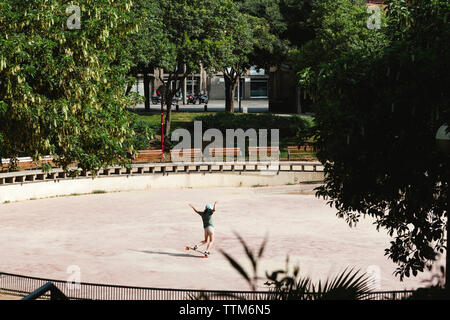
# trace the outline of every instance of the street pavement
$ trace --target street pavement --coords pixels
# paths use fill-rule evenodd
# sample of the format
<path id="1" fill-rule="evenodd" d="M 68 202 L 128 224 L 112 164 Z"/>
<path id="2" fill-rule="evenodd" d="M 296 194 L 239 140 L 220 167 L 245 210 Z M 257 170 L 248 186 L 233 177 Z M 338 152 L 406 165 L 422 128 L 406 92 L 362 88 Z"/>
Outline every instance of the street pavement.
<path id="1" fill-rule="evenodd" d="M 242 110 L 247 107 L 248 113 L 263 113 L 269 111 L 269 101 L 266 99 L 254 99 L 252 100 L 243 100 L 241 104 L 242 106 Z M 207 112 L 221 112 L 225 111 L 225 100 L 211 100 L 208 104 Z M 184 112 L 204 112 L 204 104 L 200 104 L 191 105 L 193 104 L 183 105 L 181 100 L 179 103 L 179 111 Z M 161 110 L 160 104 L 151 104 L 150 110 L 155 112 Z M 139 111 L 140 111 L 145 109 L 144 104 L 141 104 L 135 107 Z M 239 105 L 237 101 L 235 101 L 235 112 L 239 112 Z M 176 106 L 172 105 L 172 110 L 176 111 Z"/>

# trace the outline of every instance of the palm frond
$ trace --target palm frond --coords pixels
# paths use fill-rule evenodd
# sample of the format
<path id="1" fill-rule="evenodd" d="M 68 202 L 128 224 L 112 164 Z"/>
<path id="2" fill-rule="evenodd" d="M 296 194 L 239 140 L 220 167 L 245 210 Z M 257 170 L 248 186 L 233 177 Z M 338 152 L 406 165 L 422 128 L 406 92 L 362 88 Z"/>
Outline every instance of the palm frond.
<path id="1" fill-rule="evenodd" d="M 242 266 L 233 258 L 225 252 L 222 250 L 220 250 L 221 252 L 226 258 L 229 262 L 241 275 L 249 284 L 252 288 L 253 290 L 254 286 L 249 276 Z"/>
<path id="2" fill-rule="evenodd" d="M 256 272 L 257 268 L 257 263 L 254 255 L 252 250 L 248 247 L 246 243 L 243 239 L 239 234 L 235 233 L 236 237 L 238 238 L 246 253 L 246 254 L 250 261 L 254 272 Z"/>
<path id="3" fill-rule="evenodd" d="M 269 293 L 266 299 L 273 300 L 358 300 L 371 292 L 370 281 L 368 275 L 352 268 L 347 268 L 343 271 L 332 278 L 328 278 L 325 282 L 319 281 L 315 285 L 309 277 L 300 277 L 300 267 L 295 266 L 291 275 L 289 264 L 289 256 L 287 256 L 285 270 L 277 270 L 270 273 L 266 271 L 265 275 L 267 280 L 265 285 L 269 287 Z M 254 274 L 253 279 L 236 260 L 222 250 L 221 252 L 231 264 L 242 276 L 249 284 L 254 292 L 257 286 L 256 281 L 261 279 L 257 277 L 257 268 L 259 260 L 262 256 L 267 239 L 264 240 L 257 255 L 248 247 L 243 238 L 238 235 L 237 236 L 245 251 L 247 256 L 251 263 Z"/>
<path id="4" fill-rule="evenodd" d="M 325 280 L 324 284 L 321 280 L 317 285 L 312 287 L 312 291 L 320 300 L 358 300 L 364 295 L 370 292 L 369 277 L 365 274 L 361 274 L 360 271 L 353 271 L 355 270 L 346 268 L 344 271 L 333 278 Z"/>

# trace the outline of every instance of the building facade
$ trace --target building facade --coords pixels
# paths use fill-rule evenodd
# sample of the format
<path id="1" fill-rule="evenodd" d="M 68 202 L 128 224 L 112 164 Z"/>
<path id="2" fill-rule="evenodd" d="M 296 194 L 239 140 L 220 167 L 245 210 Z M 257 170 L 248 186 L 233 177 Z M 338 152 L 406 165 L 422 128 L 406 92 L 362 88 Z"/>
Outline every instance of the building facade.
<path id="1" fill-rule="evenodd" d="M 244 100 L 257 99 L 268 99 L 269 95 L 269 76 L 266 70 L 262 69 L 251 68 L 241 79 L 237 89 L 235 98 L 237 99 L 238 91 L 240 95 L 240 99 Z M 225 83 L 223 73 L 217 73 L 208 78 L 208 93 L 211 100 L 225 100 Z"/>
<path id="2" fill-rule="evenodd" d="M 204 93 L 208 95 L 209 99 L 214 100 L 225 100 L 225 83 L 223 73 L 220 72 L 208 75 L 203 69 L 200 73 L 189 75 L 181 86 L 178 82 L 177 85 L 181 87 L 180 98 L 194 94 Z M 270 75 L 266 70 L 262 69 L 251 68 L 240 80 L 235 98 L 237 99 L 238 91 L 240 94 L 240 99 L 244 100 L 257 99 L 268 99 L 270 91 Z M 146 90 L 137 88 L 144 88 L 148 87 L 151 96 L 155 96 L 162 83 L 160 79 L 160 75 L 166 82 L 168 75 L 158 68 L 146 74 L 137 75 L 138 83 L 132 90 L 141 94 Z"/>

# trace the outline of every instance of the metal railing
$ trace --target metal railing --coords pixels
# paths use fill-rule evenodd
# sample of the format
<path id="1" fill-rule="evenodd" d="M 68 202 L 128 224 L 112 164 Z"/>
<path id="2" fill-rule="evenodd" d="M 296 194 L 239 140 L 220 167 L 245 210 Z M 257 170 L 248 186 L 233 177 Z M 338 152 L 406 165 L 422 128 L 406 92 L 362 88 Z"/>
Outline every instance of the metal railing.
<path id="1" fill-rule="evenodd" d="M 68 297 L 57 288 L 52 282 L 48 282 L 48 283 L 39 288 L 22 299 L 23 300 L 36 300 L 40 298 L 49 295 L 46 293 L 50 292 L 50 300 L 68 300 Z"/>
<path id="2" fill-rule="evenodd" d="M 202 299 L 215 300 L 270 300 L 288 298 L 282 296 L 278 293 L 266 291 L 242 291 L 208 290 L 175 289 L 134 287 L 102 284 L 84 283 L 75 284 L 64 281 L 31 277 L 0 272 L 0 291 L 6 293 L 28 295 L 43 286 L 51 282 L 59 291 L 70 299 L 109 300 L 198 300 Z M 415 291 L 385 291 L 369 293 L 361 297 L 361 300 L 399 300 L 407 298 Z M 303 294 L 297 299 L 308 298 L 311 300 L 318 299 L 317 295 Z M 44 298 L 51 298 L 48 293 L 42 296 Z M 290 298 L 296 298 L 291 295 Z"/>

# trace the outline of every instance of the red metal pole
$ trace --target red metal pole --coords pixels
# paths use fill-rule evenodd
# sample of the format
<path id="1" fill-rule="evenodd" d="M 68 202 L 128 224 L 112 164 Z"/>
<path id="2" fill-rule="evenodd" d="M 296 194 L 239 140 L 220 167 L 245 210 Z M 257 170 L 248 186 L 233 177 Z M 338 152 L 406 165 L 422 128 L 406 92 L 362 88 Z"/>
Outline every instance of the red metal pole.
<path id="1" fill-rule="evenodd" d="M 164 100 L 165 94 L 162 93 L 161 96 L 161 136 L 162 150 L 162 154 L 164 160 Z"/>

